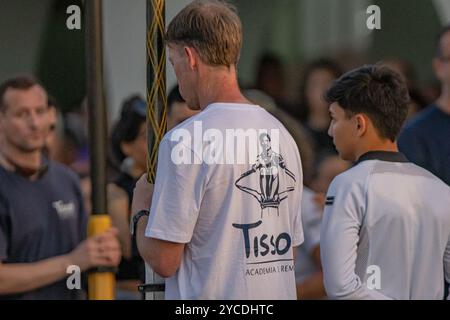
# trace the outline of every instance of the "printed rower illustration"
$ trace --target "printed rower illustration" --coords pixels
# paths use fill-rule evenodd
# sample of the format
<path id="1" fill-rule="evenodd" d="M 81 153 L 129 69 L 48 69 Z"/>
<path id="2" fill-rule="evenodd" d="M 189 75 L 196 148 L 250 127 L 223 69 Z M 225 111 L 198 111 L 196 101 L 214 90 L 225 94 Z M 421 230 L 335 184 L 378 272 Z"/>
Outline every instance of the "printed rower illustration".
<path id="1" fill-rule="evenodd" d="M 259 136 L 259 141 L 263 150 L 258 156 L 256 162 L 249 171 L 245 172 L 236 180 L 235 185 L 238 189 L 251 195 L 257 199 L 261 207 L 261 219 L 263 214 L 263 210 L 267 208 L 276 208 L 279 216 L 279 206 L 282 201 L 287 198 L 287 193 L 294 191 L 295 176 L 287 167 L 282 156 L 273 151 L 271 145 L 271 138 L 269 134 L 264 133 Z M 259 173 L 259 191 L 243 184 L 245 178 L 258 173 Z M 280 181 L 279 176 L 283 169 L 285 173 L 292 181 L 292 186 L 287 186 L 284 191 L 280 191 Z"/>

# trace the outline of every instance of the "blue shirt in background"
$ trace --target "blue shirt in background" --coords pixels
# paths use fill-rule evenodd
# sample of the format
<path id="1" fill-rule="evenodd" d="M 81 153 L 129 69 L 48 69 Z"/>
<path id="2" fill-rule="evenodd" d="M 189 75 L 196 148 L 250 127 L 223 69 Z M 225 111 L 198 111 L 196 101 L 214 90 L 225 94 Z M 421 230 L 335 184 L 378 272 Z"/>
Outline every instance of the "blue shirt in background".
<path id="1" fill-rule="evenodd" d="M 398 140 L 399 150 L 412 162 L 426 169 L 431 172 L 442 180 L 448 185 L 450 185 L 450 114 L 446 113 L 435 105 L 431 105 L 426 109 L 406 124 Z"/>

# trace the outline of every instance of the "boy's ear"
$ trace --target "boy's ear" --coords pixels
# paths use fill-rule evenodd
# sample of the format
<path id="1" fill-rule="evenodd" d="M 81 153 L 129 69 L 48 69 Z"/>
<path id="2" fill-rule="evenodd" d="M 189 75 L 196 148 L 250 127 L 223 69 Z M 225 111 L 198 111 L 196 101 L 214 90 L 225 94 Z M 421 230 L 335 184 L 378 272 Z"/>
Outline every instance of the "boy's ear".
<path id="1" fill-rule="evenodd" d="M 362 114 L 358 114 L 354 116 L 355 126 L 356 126 L 356 130 L 358 137 L 362 137 L 367 131 L 369 122 L 370 121 L 366 115 Z"/>

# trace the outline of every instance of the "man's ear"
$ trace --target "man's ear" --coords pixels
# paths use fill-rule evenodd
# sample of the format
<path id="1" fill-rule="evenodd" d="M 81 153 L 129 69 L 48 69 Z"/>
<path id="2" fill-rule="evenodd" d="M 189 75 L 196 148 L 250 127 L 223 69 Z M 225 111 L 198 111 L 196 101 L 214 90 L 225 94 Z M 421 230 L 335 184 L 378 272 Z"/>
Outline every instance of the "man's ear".
<path id="1" fill-rule="evenodd" d="M 189 66 L 192 70 L 196 68 L 197 66 L 199 57 L 197 52 L 196 51 L 193 47 L 189 47 L 185 46 L 184 49 L 184 53 L 186 54 L 188 61 Z"/>
<path id="2" fill-rule="evenodd" d="M 354 116 L 355 126 L 356 126 L 356 130 L 358 137 L 362 137 L 367 131 L 369 122 L 368 123 L 369 120 L 367 116 L 363 114 L 358 114 Z"/>

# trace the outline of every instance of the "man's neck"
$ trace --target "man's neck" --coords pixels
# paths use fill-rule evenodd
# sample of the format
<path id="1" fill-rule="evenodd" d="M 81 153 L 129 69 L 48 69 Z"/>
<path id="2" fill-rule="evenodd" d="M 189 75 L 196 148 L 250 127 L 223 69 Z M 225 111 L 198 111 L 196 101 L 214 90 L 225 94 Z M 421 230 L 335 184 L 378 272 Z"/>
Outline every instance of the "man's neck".
<path id="1" fill-rule="evenodd" d="M 199 103 L 202 110 L 212 103 L 233 103 L 252 104 L 248 99 L 243 96 L 239 88 L 235 68 L 226 69 L 225 67 L 208 67 L 201 79 L 199 91 Z"/>
<path id="2" fill-rule="evenodd" d="M 0 151 L 0 164 L 8 170 L 14 170 L 17 168 L 21 168 L 32 171 L 38 171 L 42 164 L 42 155 L 40 150 L 32 152 L 24 152 L 6 143 L 1 146 L 2 147 Z"/>

